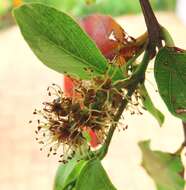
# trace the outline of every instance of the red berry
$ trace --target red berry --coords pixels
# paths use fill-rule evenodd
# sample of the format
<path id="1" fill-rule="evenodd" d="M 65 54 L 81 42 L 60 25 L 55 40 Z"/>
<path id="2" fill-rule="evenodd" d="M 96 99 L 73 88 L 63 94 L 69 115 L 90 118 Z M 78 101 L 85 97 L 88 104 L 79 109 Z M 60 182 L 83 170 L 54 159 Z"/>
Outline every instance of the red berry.
<path id="1" fill-rule="evenodd" d="M 64 91 L 65 95 L 70 97 L 73 96 L 73 91 L 74 85 L 72 79 L 66 76 L 64 76 Z"/>
<path id="2" fill-rule="evenodd" d="M 91 138 L 91 139 L 90 143 L 91 147 L 95 148 L 96 147 L 100 144 L 100 142 L 95 132 L 91 129 L 88 130 L 88 131 Z"/>

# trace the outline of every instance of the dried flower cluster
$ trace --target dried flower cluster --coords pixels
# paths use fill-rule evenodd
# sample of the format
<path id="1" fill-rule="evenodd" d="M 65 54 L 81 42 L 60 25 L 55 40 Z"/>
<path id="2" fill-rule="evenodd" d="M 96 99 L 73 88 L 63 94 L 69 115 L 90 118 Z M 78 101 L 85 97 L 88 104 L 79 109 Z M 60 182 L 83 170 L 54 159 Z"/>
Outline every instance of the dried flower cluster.
<path id="1" fill-rule="evenodd" d="M 58 85 L 54 84 L 48 88 L 48 94 L 54 100 L 47 102 L 43 102 L 43 110 L 35 110 L 34 113 L 39 115 L 42 117 L 38 121 L 38 126 L 36 132 L 37 136 L 36 140 L 44 146 L 48 147 L 49 151 L 48 157 L 51 154 L 56 154 L 61 144 L 63 148 L 63 155 L 61 155 L 61 161 L 65 162 L 72 157 L 75 153 L 83 156 L 84 152 L 88 152 L 90 148 L 90 141 L 91 137 L 89 131 L 91 130 L 96 136 L 101 145 L 104 141 L 110 126 L 114 123 L 114 115 L 116 114 L 117 110 L 123 99 L 124 92 L 113 87 L 111 79 L 107 76 L 106 78 L 100 77 L 94 77 L 91 81 L 87 82 L 78 80 L 74 80 L 75 86 L 74 92 L 74 96 L 70 97 L 65 96 L 62 90 Z"/>
<path id="2" fill-rule="evenodd" d="M 58 151 L 64 153 L 60 155 L 60 161 L 65 163 L 68 160 L 72 158 L 75 154 L 80 159 L 88 154 L 91 148 L 91 133 L 97 138 L 97 144 L 103 144 L 105 139 L 107 136 L 109 127 L 119 121 L 114 121 L 114 118 L 124 98 L 127 98 L 126 94 L 127 90 L 116 89 L 113 85 L 111 78 L 106 75 L 102 76 L 94 77 L 91 81 L 73 80 L 75 88 L 73 96 L 71 97 L 66 96 L 58 85 L 54 84 L 48 88 L 48 94 L 53 100 L 43 103 L 43 110 L 34 110 L 34 114 L 40 115 L 41 117 L 38 121 L 38 126 L 35 132 L 37 136 L 36 139 L 42 146 L 48 148 L 48 157 L 52 154 L 56 155 Z M 134 103 L 128 99 L 130 107 L 128 110 L 131 110 L 132 106 L 138 105 L 138 98 L 136 94 L 137 100 L 136 97 Z"/>

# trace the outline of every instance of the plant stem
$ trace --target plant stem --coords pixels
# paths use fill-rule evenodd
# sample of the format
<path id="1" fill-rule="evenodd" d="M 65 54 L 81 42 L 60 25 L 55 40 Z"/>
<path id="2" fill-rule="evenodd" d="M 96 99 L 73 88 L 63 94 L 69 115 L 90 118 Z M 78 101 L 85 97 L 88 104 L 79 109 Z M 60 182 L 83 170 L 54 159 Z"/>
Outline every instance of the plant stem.
<path id="1" fill-rule="evenodd" d="M 161 26 L 159 24 L 154 14 L 150 4 L 148 0 L 139 0 L 144 16 L 147 27 L 148 33 L 148 42 L 144 56 L 142 62 L 132 76 L 132 77 L 127 80 L 122 81 L 119 85 L 121 85 L 122 89 L 127 83 L 128 91 L 127 97 L 131 97 L 136 88 L 138 84 L 143 82 L 145 78 L 145 72 L 147 67 L 150 60 L 156 53 L 156 47 L 161 48 L 162 46 Z M 99 158 L 102 159 L 107 154 L 110 143 L 113 135 L 116 128 L 116 124 L 114 123 L 111 127 L 108 134 L 107 138 L 105 142 L 104 150 Z M 126 98 L 122 103 L 114 119 L 117 122 L 120 118 L 123 112 L 126 107 L 128 102 Z"/>
<path id="2" fill-rule="evenodd" d="M 119 108 L 117 113 L 114 118 L 115 123 L 111 126 L 107 137 L 103 146 L 103 149 L 99 152 L 101 152 L 100 155 L 98 154 L 99 159 L 103 159 L 107 153 L 108 151 L 109 146 L 115 130 L 117 126 L 116 122 L 118 122 L 120 118 L 128 103 L 128 98 L 130 98 L 133 94 L 139 83 L 143 83 L 145 75 L 146 69 L 150 60 L 150 58 L 148 52 L 145 52 L 142 62 L 137 69 L 134 76 L 135 76 L 134 80 L 132 80 L 132 82 L 128 88 L 128 92 L 126 96 L 127 98 L 124 99 L 120 107 Z"/>
<path id="3" fill-rule="evenodd" d="M 184 148 L 186 145 L 186 122 L 182 121 L 183 126 L 184 138 L 184 143 L 183 141 L 182 145 Z"/>
<path id="4" fill-rule="evenodd" d="M 146 24 L 148 32 L 149 40 L 146 51 L 147 50 L 148 51 L 150 56 L 154 57 L 154 56 L 156 53 L 156 47 L 161 48 L 162 46 L 161 26 L 159 24 L 155 16 L 151 6 L 149 2 L 149 0 L 139 0 L 142 9 Z"/>
<path id="5" fill-rule="evenodd" d="M 167 29 L 161 26 L 161 31 L 162 37 L 164 40 L 166 45 L 170 47 L 174 47 L 175 45 L 173 40 L 170 34 Z"/>
<path id="6" fill-rule="evenodd" d="M 185 149 L 186 145 L 186 122 L 184 121 L 182 121 L 183 129 L 184 136 L 184 140 L 181 146 L 176 152 L 177 155 L 180 155 L 183 150 L 184 147 Z"/>
<path id="7" fill-rule="evenodd" d="M 131 97 L 137 87 L 139 83 L 143 83 L 145 78 L 145 73 L 149 62 L 151 58 L 153 58 L 156 54 L 156 47 L 161 48 L 162 46 L 162 40 L 161 27 L 158 22 L 155 16 L 148 0 L 139 0 L 142 8 L 146 23 L 148 31 L 148 42 L 144 56 L 142 61 L 134 73 L 130 78 L 122 80 L 123 81 L 117 81 L 114 85 L 114 87 L 119 88 L 126 88 L 126 86 L 128 90 L 127 97 Z M 128 103 L 128 98 L 125 98 L 119 108 L 117 113 L 114 118 L 114 125 L 113 123 L 109 130 L 108 135 L 103 146 L 99 150 L 95 152 L 96 156 L 100 159 L 103 159 L 107 153 L 110 144 L 115 130 L 117 126 L 117 122 L 118 122 L 120 118 Z"/>
<path id="8" fill-rule="evenodd" d="M 109 146 L 111 142 L 114 132 L 117 126 L 117 125 L 115 122 L 110 128 L 109 133 L 108 131 L 108 135 L 105 141 L 104 148 L 100 155 L 99 154 L 99 159 L 103 159 L 107 153 L 109 148 Z M 118 122 L 122 114 L 128 103 L 127 99 L 124 99 L 117 113 L 114 118 L 114 121 Z M 127 97 L 131 97 L 133 93 L 134 92 L 136 87 L 135 86 L 131 88 L 130 88 L 127 94 Z"/>
<path id="9" fill-rule="evenodd" d="M 126 79 L 117 81 L 114 85 L 116 88 L 127 88 L 128 86 L 132 86 L 134 84 L 138 82 L 143 82 L 145 77 L 145 72 L 147 67 L 150 60 L 150 57 L 149 52 L 146 51 L 144 55 L 143 59 L 140 65 L 138 66 L 136 70 L 132 75 L 132 76 Z"/>
<path id="10" fill-rule="evenodd" d="M 142 62 L 137 68 L 133 75 L 133 77 L 136 82 L 138 81 L 143 82 L 145 77 L 145 73 L 149 62 L 150 62 L 150 56 L 148 51 L 146 51 L 143 58 Z"/>
<path id="11" fill-rule="evenodd" d="M 149 53 L 146 51 L 144 55 L 143 59 L 141 63 L 134 74 L 135 77 L 134 80 L 129 79 L 131 80 L 131 81 L 130 85 L 127 86 L 128 92 L 125 99 L 122 102 L 114 118 L 114 125 L 113 123 L 109 130 L 108 135 L 104 143 L 101 148 L 93 152 L 89 152 L 89 155 L 84 157 L 85 160 L 90 158 L 91 157 L 95 157 L 100 159 L 101 160 L 104 158 L 107 153 L 115 130 L 117 126 L 117 122 L 118 122 L 120 118 L 128 103 L 128 99 L 132 96 L 139 83 L 143 83 L 146 70 L 147 66 L 150 61 Z M 123 84 L 121 84 L 125 86 L 125 84 L 122 80 Z M 121 88 L 125 88 L 123 87 L 121 86 Z M 115 85 L 114 87 L 116 87 Z"/>

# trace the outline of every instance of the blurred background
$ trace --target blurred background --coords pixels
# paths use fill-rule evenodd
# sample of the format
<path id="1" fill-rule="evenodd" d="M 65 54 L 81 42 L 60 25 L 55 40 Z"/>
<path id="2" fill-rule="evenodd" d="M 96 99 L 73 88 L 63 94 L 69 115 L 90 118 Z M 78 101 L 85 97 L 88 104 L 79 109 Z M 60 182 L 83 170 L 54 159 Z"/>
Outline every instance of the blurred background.
<path id="1" fill-rule="evenodd" d="M 52 6 L 58 9 L 69 13 L 75 16 L 85 16 L 92 13 L 97 12 L 103 13 L 106 14 L 110 14 L 114 16 L 117 16 L 127 14 L 135 14 L 140 12 L 140 7 L 138 1 L 139 0 L 118 0 L 116 1 L 110 0 L 60 0 L 0 0 L 0 28 L 6 27 L 12 24 L 13 24 L 13 22 L 11 17 L 11 13 L 12 8 L 17 6 L 21 4 L 22 3 L 37 2 Z M 175 10 L 176 4 L 176 0 L 150 0 L 152 5 L 155 10 L 167 10 L 171 11 Z"/>
<path id="2" fill-rule="evenodd" d="M 34 140 L 34 124 L 28 124 L 29 120 L 33 119 L 32 113 L 35 108 L 40 108 L 43 101 L 46 96 L 46 90 L 47 86 L 53 83 L 62 84 L 62 76 L 44 66 L 34 55 L 22 37 L 11 15 L 12 9 L 23 3 L 36 2 L 40 2 L 49 5 L 66 12 L 76 17 L 81 17 L 96 12 L 113 15 L 116 19 L 130 35 L 136 37 L 146 31 L 144 20 L 140 8 L 138 0 L 0 0 L 0 109 L 0 186 L 0 190 L 51 190 L 56 169 L 58 168 L 57 157 L 47 158 L 47 152 L 39 152 L 39 146 Z M 153 76 L 152 65 L 150 65 L 147 75 L 147 81 L 146 85 L 156 105 L 166 116 L 165 124 L 161 129 L 155 119 L 149 114 L 144 112 L 143 116 L 125 116 L 125 121 L 130 127 L 124 132 L 116 132 L 110 148 L 109 153 L 103 163 L 107 171 L 115 186 L 120 190 L 155 190 L 154 182 L 147 174 L 140 165 L 141 161 L 141 153 L 137 144 L 141 140 L 151 139 L 151 145 L 153 149 L 173 152 L 178 149 L 183 140 L 183 136 L 181 122 L 168 113 L 167 109 L 157 93 L 155 91 L 157 88 Z M 185 36 L 186 32 L 186 0 L 151 0 L 152 5 L 161 24 L 169 30 L 175 40 L 176 45 L 186 50 L 186 40 Z"/>

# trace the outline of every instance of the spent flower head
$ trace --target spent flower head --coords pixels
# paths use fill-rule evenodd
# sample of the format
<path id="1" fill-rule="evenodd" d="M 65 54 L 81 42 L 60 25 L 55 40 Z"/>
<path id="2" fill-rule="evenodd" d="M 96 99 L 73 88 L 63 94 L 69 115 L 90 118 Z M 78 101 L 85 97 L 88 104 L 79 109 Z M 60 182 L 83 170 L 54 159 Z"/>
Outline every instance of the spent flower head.
<path id="1" fill-rule="evenodd" d="M 60 161 L 65 162 L 70 159 L 75 155 L 80 159 L 87 155 L 95 147 L 91 142 L 91 138 L 96 138 L 97 144 L 102 145 L 106 139 L 110 126 L 118 123 L 114 118 L 123 100 L 126 96 L 127 90 L 119 89 L 115 88 L 110 77 L 106 75 L 102 76 L 98 76 L 89 81 L 77 80 L 73 79 L 74 87 L 73 96 L 70 97 L 64 94 L 60 86 L 54 84 L 47 89 L 48 95 L 51 99 L 51 101 L 43 102 L 43 108 L 40 110 L 35 110 L 34 114 L 40 115 L 36 132 L 36 140 L 44 147 L 48 148 L 48 155 L 60 153 Z"/>

